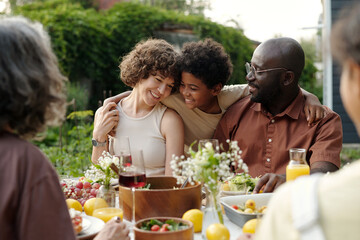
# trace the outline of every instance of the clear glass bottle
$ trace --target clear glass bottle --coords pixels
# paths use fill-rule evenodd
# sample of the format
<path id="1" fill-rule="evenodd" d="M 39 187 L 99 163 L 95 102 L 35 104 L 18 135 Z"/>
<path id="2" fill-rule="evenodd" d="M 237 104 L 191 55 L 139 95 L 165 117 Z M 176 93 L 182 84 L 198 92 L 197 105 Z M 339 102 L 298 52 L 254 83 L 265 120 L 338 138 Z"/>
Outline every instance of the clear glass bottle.
<path id="1" fill-rule="evenodd" d="M 298 148 L 291 148 L 289 151 L 290 160 L 288 166 L 287 164 L 286 173 L 286 181 L 290 181 L 294 180 L 298 177 L 304 175 L 309 175 L 310 173 L 310 168 L 306 161 L 306 149 Z"/>

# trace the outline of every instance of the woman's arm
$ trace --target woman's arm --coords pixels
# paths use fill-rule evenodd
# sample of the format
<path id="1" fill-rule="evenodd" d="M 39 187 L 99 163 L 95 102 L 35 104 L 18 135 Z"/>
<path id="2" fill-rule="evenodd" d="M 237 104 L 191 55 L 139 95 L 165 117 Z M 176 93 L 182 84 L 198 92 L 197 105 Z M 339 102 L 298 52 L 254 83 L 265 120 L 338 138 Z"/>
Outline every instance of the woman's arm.
<path id="1" fill-rule="evenodd" d="M 105 99 L 103 105 L 104 106 L 110 102 L 113 102 L 117 104 L 120 100 L 130 95 L 132 91 L 127 91 L 122 93 L 121 93 L 115 96 L 110 97 Z"/>
<path id="2" fill-rule="evenodd" d="M 96 112 L 94 122 L 93 139 L 100 143 L 106 142 L 106 146 L 101 146 L 93 147 L 92 156 L 92 162 L 96 164 L 98 163 L 98 158 L 102 155 L 103 151 L 108 151 L 109 147 L 108 139 L 108 135 L 117 125 L 119 118 L 119 112 L 116 108 L 116 104 L 114 102 L 110 102 L 104 106 L 99 108 Z"/>
<path id="3" fill-rule="evenodd" d="M 177 157 L 183 155 L 184 147 L 184 128 L 182 118 L 173 110 L 168 108 L 165 112 L 161 122 L 161 132 L 165 139 L 166 143 L 166 154 L 165 171 L 165 175 L 172 175 L 172 170 L 170 166 L 170 162 L 174 153 Z"/>
<path id="4" fill-rule="evenodd" d="M 307 118 L 308 124 L 311 125 L 311 124 L 320 120 L 324 117 L 325 117 L 325 110 L 323 107 L 323 106 L 317 97 L 313 94 L 309 92 L 308 92 L 302 88 L 301 89 L 301 90 L 305 98 L 305 104 L 304 108 L 305 114 Z"/>

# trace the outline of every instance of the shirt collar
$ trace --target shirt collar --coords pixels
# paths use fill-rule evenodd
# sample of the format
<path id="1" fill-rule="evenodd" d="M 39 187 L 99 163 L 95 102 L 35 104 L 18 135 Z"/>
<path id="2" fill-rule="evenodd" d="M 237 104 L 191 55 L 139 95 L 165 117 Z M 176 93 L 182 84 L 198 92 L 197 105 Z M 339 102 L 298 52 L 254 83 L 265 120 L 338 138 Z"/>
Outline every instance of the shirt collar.
<path id="1" fill-rule="evenodd" d="M 297 96 L 291 104 L 282 112 L 276 115 L 277 117 L 281 117 L 285 115 L 287 115 L 291 118 L 296 119 L 298 119 L 303 108 L 304 102 L 305 101 L 301 90 L 299 90 L 299 92 Z M 254 102 L 250 108 L 254 110 L 255 111 L 260 112 L 266 115 L 268 115 L 268 113 L 262 105 L 263 104 L 259 103 Z"/>

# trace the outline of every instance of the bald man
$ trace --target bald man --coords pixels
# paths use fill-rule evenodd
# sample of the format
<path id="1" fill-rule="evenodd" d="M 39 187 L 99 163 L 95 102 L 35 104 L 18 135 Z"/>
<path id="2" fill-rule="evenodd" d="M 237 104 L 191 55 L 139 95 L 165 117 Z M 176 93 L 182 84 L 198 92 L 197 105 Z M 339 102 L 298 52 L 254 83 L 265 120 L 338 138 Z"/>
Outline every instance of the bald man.
<path id="1" fill-rule="evenodd" d="M 323 119 L 309 126 L 304 111 L 304 97 L 299 87 L 298 82 L 305 64 L 304 51 L 298 42 L 290 38 L 275 38 L 262 43 L 255 49 L 250 63 L 246 64 L 247 74 L 246 79 L 249 86 L 250 96 L 240 100 L 233 104 L 222 117 L 216 129 L 214 136 L 226 147 L 226 139 L 237 140 L 243 152 L 242 157 L 249 167 L 250 176 L 262 176 L 254 191 L 258 192 L 262 187 L 265 192 L 271 192 L 284 182 L 286 167 L 289 161 L 289 148 L 305 148 L 307 152 L 306 159 L 310 167 L 310 173 L 336 171 L 340 165 L 340 153 L 342 146 L 342 128 L 340 116 L 324 105 L 326 115 Z"/>

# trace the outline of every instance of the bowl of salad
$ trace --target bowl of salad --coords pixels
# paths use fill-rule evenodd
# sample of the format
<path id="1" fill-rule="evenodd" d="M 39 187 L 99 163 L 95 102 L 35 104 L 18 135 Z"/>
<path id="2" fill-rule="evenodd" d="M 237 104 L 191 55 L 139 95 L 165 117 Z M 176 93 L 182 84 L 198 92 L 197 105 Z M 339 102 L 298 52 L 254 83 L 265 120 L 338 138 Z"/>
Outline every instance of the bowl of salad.
<path id="1" fill-rule="evenodd" d="M 134 230 L 135 240 L 150 240 L 154 239 L 159 240 L 192 240 L 194 235 L 193 224 L 189 221 L 180 218 L 166 217 L 158 217 L 154 218 L 148 218 L 140 220 L 135 224 Z"/>
<path id="2" fill-rule="evenodd" d="M 240 195 L 252 193 L 253 189 L 254 189 L 256 184 L 259 179 L 258 177 L 254 178 L 252 178 L 249 174 L 245 173 L 241 173 L 236 175 L 229 180 L 222 183 L 221 191 L 221 195 L 224 196 Z"/>

